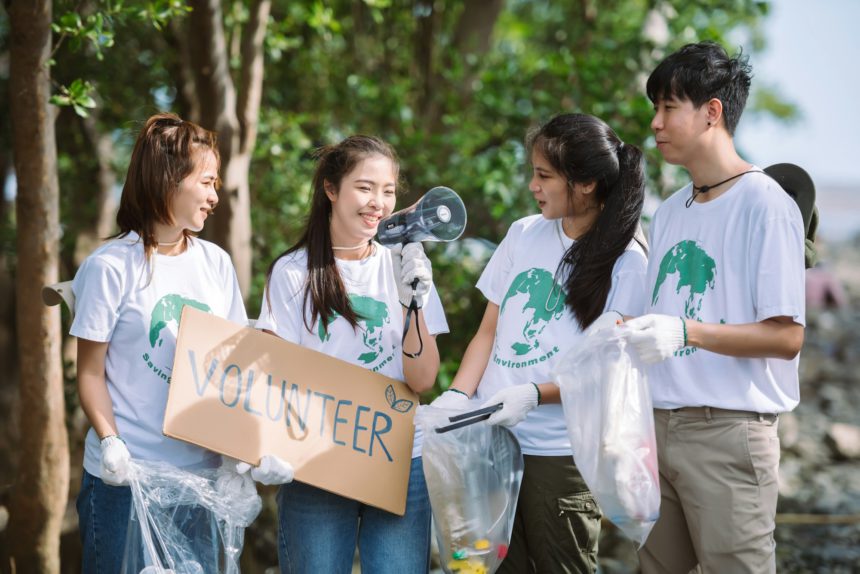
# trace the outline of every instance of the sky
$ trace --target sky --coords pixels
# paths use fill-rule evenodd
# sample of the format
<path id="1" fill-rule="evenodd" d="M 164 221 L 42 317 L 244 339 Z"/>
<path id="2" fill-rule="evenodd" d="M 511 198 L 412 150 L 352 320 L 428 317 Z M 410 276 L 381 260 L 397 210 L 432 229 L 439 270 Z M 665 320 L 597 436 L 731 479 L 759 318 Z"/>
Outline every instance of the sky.
<path id="1" fill-rule="evenodd" d="M 860 37 L 856 26 L 860 19 L 860 0 L 822 0 L 814 3 L 803 0 L 774 0 L 764 26 L 767 45 L 764 51 L 751 54 L 750 62 L 753 66 L 753 90 L 757 84 L 772 86 L 782 96 L 800 109 L 801 118 L 789 125 L 748 113 L 742 118 L 736 134 L 736 144 L 747 159 L 762 167 L 781 162 L 795 163 L 806 169 L 816 183 L 817 201 L 821 217 L 820 234 L 833 239 L 843 239 L 860 230 L 860 112 L 856 104 L 860 99 Z"/>

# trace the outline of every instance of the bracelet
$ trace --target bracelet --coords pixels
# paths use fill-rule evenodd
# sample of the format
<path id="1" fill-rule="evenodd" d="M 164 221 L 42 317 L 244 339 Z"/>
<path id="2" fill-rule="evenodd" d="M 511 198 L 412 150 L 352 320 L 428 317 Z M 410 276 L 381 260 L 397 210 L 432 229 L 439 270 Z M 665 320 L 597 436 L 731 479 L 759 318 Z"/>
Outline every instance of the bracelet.
<path id="1" fill-rule="evenodd" d="M 682 322 L 683 332 L 683 347 L 687 347 L 688 345 L 688 341 L 686 323 L 683 317 L 679 317 Z"/>
<path id="2" fill-rule="evenodd" d="M 466 397 L 466 398 L 470 398 L 468 394 L 458 389 L 451 387 L 450 387 L 446 390 L 449 391 L 454 392 L 462 395 Z"/>
<path id="3" fill-rule="evenodd" d="M 542 398 L 540 390 L 537 384 L 533 382 L 531 384 L 534 386 L 537 393 L 537 404 L 539 405 L 541 404 L 541 400 Z"/>

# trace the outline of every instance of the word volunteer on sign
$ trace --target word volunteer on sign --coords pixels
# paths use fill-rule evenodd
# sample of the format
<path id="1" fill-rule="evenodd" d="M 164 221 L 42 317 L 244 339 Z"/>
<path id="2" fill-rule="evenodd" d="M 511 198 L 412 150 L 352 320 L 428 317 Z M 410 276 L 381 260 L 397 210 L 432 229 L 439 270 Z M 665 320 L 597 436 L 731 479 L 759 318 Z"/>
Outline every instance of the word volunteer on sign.
<path id="1" fill-rule="evenodd" d="M 201 397 L 205 394 L 207 386 L 211 384 L 216 386 L 221 404 L 228 408 L 237 408 L 259 417 L 265 417 L 274 422 L 283 420 L 286 427 L 302 433 L 318 432 L 320 437 L 338 446 L 350 448 L 369 457 L 385 458 L 389 462 L 394 461 L 382 437 L 392 429 L 392 420 L 388 414 L 379 410 L 328 394 L 315 391 L 309 388 L 301 389 L 299 385 L 285 380 L 277 381 L 271 374 L 259 373 L 250 368 L 244 373 L 239 365 L 232 363 L 224 365 L 216 358 L 212 358 L 208 367 L 198 360 L 194 350 L 189 349 L 187 355 L 197 395 Z M 255 404 L 252 400 L 252 389 L 255 384 L 263 384 L 267 386 L 265 405 Z M 334 413 L 331 425 L 327 424 L 326 412 L 330 407 Z M 352 437 L 344 430 L 352 427 Z M 341 426 L 341 436 L 337 435 Z"/>

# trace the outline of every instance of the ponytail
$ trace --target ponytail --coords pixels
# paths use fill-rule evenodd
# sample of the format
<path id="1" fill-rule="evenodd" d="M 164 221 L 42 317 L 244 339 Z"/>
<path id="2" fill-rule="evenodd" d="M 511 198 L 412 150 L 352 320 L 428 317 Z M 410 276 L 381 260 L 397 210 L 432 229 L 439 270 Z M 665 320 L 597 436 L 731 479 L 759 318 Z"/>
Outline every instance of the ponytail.
<path id="1" fill-rule="evenodd" d="M 637 230 L 644 200 L 644 173 L 642 163 L 643 154 L 637 147 L 619 142 L 616 151 L 618 163 L 618 175 L 606 189 L 601 213 L 590 229 L 578 239 L 565 253 L 559 266 L 558 274 L 565 279 L 566 303 L 584 330 L 603 312 L 612 284 L 612 274 L 616 260 L 624 253 Z M 606 184 L 599 181 L 598 186 Z"/>

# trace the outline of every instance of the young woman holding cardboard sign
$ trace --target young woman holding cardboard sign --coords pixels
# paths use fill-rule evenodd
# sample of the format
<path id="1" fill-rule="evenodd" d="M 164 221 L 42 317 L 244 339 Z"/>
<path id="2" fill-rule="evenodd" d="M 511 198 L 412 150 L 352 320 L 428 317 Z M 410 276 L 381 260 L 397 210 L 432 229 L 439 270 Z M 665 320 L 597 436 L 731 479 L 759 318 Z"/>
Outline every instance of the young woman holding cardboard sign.
<path id="1" fill-rule="evenodd" d="M 190 469 L 218 466 L 219 455 L 193 445 L 163 436 L 162 429 L 181 309 L 188 304 L 245 325 L 247 318 L 230 256 L 213 244 L 195 237 L 217 204 L 219 158 L 215 134 L 171 114 L 159 114 L 149 118 L 135 142 L 117 216 L 119 234 L 94 251 L 79 268 L 72 287 L 76 300 L 71 334 L 78 337 L 78 384 L 81 404 L 92 426 L 86 438 L 83 478 L 77 505 L 83 550 L 83 572 L 113 574 L 121 570 L 131 503 L 131 490 L 127 485 L 131 459 L 164 461 L 181 468 Z M 268 474 L 255 467 L 252 477 L 279 483 L 292 478 L 290 465 L 273 457 L 263 457 Z"/>
<path id="2" fill-rule="evenodd" d="M 440 365 L 435 335 L 448 331 L 443 309 L 432 283 L 431 265 L 419 242 L 389 250 L 373 241 L 379 222 L 394 211 L 399 171 L 397 156 L 389 145 L 375 137 L 353 136 L 337 144 L 319 149 L 309 216 L 300 240 L 271 264 L 258 327 L 287 340 L 405 382 L 417 393 L 431 388 Z M 430 508 L 420 457 L 420 436 L 416 434 L 404 517 L 399 516 L 299 482 L 282 486 L 278 495 L 279 519 L 279 564 L 283 573 L 350 572 L 357 541 L 364 573 L 425 573 L 429 568 Z M 425 335 L 421 354 L 406 354 L 404 349 L 417 350 L 420 344 L 414 326 L 402 342 L 405 311 L 415 291 L 419 307 L 417 326 Z"/>

